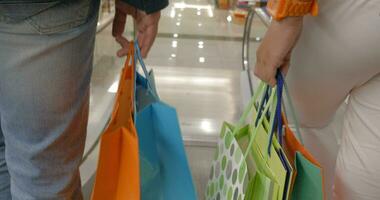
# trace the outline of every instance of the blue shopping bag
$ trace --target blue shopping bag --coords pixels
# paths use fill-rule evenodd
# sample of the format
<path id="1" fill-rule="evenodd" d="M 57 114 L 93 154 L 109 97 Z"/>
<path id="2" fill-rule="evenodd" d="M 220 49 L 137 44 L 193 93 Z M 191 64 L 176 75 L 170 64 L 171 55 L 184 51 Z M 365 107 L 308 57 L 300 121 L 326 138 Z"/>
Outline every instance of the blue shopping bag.
<path id="1" fill-rule="evenodd" d="M 135 47 L 135 54 L 136 58 L 140 63 L 146 77 L 139 74 L 136 75 L 135 104 L 136 107 L 135 120 L 136 127 L 139 139 L 141 190 L 141 199 L 144 200 L 192 200 L 196 199 L 196 194 L 191 174 L 186 155 L 179 125 L 178 118 L 175 108 L 168 105 L 161 101 L 157 94 L 154 83 L 153 72 L 148 73 L 140 54 L 140 51 L 136 42 Z"/>

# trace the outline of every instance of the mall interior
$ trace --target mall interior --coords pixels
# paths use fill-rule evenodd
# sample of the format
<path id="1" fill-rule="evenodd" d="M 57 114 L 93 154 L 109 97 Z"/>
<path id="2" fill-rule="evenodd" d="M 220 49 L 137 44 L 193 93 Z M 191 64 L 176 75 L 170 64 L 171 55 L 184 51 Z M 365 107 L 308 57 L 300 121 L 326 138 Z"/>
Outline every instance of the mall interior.
<path id="1" fill-rule="evenodd" d="M 233 2 L 226 1 L 223 8 L 217 8 L 219 3 L 212 0 L 171 0 L 169 6 L 162 11 L 158 34 L 154 44 L 145 62 L 148 68 L 154 71 L 158 92 L 162 100 L 176 108 L 178 115 L 183 138 L 194 181 L 199 198 L 203 200 L 209 175 L 209 171 L 220 132 L 221 125 L 225 121 L 234 122 L 238 120 L 243 108 L 243 95 L 250 95 L 250 89 L 248 85 L 241 87 L 241 75 L 246 76 L 246 68 L 248 62 L 252 65 L 255 61 L 255 51 L 266 30 L 267 17 L 263 12 L 263 18 L 252 17 L 250 29 L 246 34 L 250 34 L 249 39 L 245 41 L 246 51 L 251 52 L 252 56 L 243 58 L 243 39 L 245 28 L 245 18 L 248 14 L 248 8 L 237 9 Z M 119 45 L 112 36 L 112 21 L 114 13 L 113 1 L 102 0 L 96 40 L 93 75 L 91 84 L 90 115 L 84 162 L 81 167 L 82 184 L 84 184 L 84 194 L 87 199 L 91 193 L 93 180 L 97 165 L 99 145 L 87 155 L 93 145 L 109 119 L 121 69 L 125 60 L 116 56 Z M 133 24 L 130 17 L 127 21 L 126 34 L 129 38 L 133 38 Z"/>
<path id="2" fill-rule="evenodd" d="M 154 44 L 145 62 L 148 68 L 154 71 L 157 89 L 161 99 L 165 102 L 176 108 L 187 156 L 198 198 L 204 200 L 211 166 L 217 146 L 223 122 L 238 122 L 244 107 L 257 86 L 258 81 L 251 71 L 256 59 L 255 53 L 264 35 L 271 20 L 263 5 L 253 1 L 246 1 L 210 0 L 171 0 L 169 6 L 162 11 L 158 34 Z M 96 40 L 93 75 L 91 84 L 90 115 L 84 160 L 80 168 L 85 199 L 90 199 L 95 177 L 99 152 L 99 138 L 110 117 L 118 84 L 119 76 L 125 59 L 115 56 L 119 46 L 112 36 L 112 22 L 114 14 L 114 2 L 110 0 L 102 0 L 102 4 L 100 9 Z M 314 146 L 325 147 L 313 151 L 318 153 L 317 158 L 328 155 L 321 159 L 333 160 L 337 153 L 339 127 L 326 127 L 327 132 L 334 132 L 336 137 L 318 141 Z M 132 19 L 128 18 L 125 35 L 133 39 L 134 29 Z M 312 138 L 307 141 L 317 141 Z"/>
<path id="3" fill-rule="evenodd" d="M 380 0 L 0 0 L 0 200 L 268 200 L 380 200 Z"/>

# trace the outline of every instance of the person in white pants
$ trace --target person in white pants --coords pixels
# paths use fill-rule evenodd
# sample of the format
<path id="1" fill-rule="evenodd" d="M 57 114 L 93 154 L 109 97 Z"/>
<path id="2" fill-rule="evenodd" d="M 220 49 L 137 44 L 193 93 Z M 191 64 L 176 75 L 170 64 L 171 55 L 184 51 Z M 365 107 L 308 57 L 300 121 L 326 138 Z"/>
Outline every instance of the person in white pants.
<path id="1" fill-rule="evenodd" d="M 343 120 L 341 144 L 336 162 L 334 187 L 326 190 L 333 190 L 332 199 L 343 200 L 380 200 L 380 0 L 319 0 L 320 11 L 318 17 L 288 17 L 280 21 L 273 20 L 263 41 L 257 52 L 257 61 L 254 73 L 261 79 L 272 85 L 275 85 L 275 74 L 278 67 L 287 75 L 286 79 L 302 126 L 312 129 L 324 128 L 330 123 L 339 107 L 348 97 L 348 101 Z M 332 133 L 323 137 L 330 137 L 333 141 L 334 137 Z M 332 170 L 325 167 L 326 171 Z M 316 155 L 322 157 L 327 155 Z M 328 179 L 332 177 L 324 177 Z"/>

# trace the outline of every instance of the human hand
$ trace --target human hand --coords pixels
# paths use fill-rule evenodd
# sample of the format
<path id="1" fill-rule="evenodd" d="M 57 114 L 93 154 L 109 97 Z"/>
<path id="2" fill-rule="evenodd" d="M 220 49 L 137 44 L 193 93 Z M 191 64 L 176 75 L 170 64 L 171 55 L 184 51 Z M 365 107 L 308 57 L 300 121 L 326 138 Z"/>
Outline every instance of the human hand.
<path id="1" fill-rule="evenodd" d="M 116 8 L 114 21 L 113 22 L 113 26 L 112 33 L 116 40 L 122 47 L 117 53 L 118 57 L 126 56 L 128 52 L 129 44 L 128 39 L 123 36 L 123 32 L 124 32 L 127 15 L 131 15 L 134 19 L 136 23 L 137 29 L 137 39 L 141 52 L 142 57 L 145 58 L 153 44 L 158 31 L 158 25 L 160 17 L 160 11 L 150 14 L 146 14 L 146 13 L 131 6 L 125 3 L 120 0 L 116 0 L 115 4 Z"/>
<path id="2" fill-rule="evenodd" d="M 278 68 L 280 68 L 283 74 L 286 74 L 289 68 L 290 61 L 291 55 L 292 50 L 296 44 L 302 31 L 303 17 L 288 17 L 280 21 L 273 20 L 262 42 L 257 51 L 256 56 L 256 65 L 254 70 L 254 74 L 259 78 L 273 87 L 276 83 L 276 79 L 275 76 Z"/>

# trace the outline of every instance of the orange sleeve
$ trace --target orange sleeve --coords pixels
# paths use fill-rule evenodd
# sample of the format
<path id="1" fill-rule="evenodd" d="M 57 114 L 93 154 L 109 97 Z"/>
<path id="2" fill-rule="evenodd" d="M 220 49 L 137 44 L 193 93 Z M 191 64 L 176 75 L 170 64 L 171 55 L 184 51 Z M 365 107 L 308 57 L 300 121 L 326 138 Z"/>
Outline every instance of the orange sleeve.
<path id="1" fill-rule="evenodd" d="M 313 15 L 311 16 L 316 16 L 318 13 L 318 4 L 317 0 L 306 1 L 304 0 L 269 0 L 267 5 L 267 9 L 268 11 L 274 19 L 279 20 L 289 16 L 303 16 L 309 14 Z"/>

